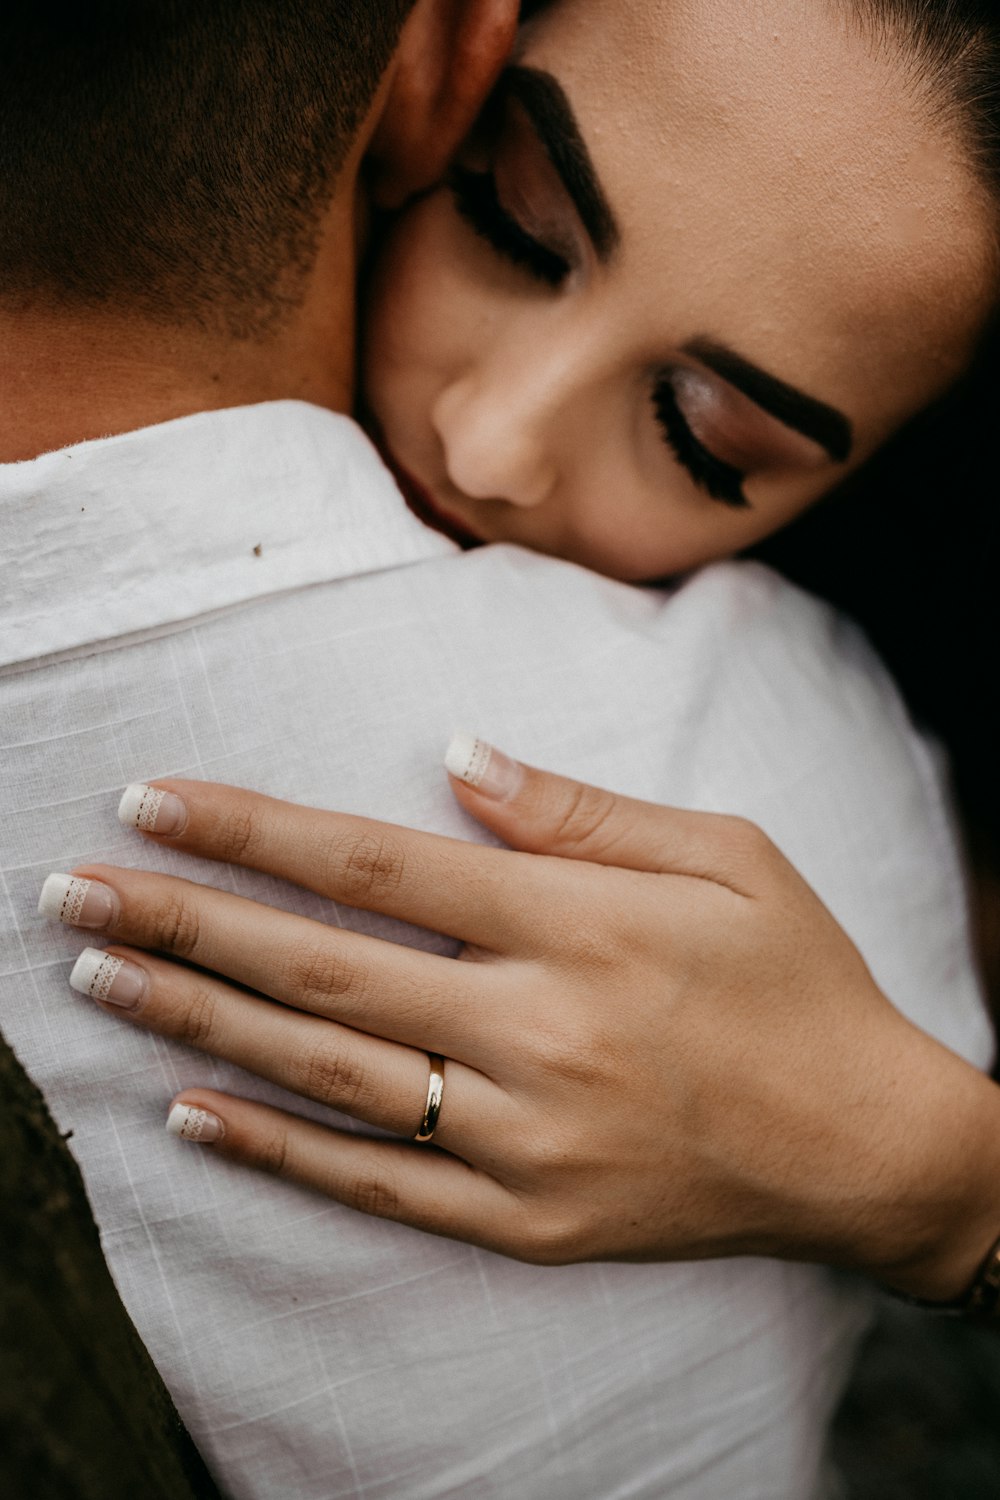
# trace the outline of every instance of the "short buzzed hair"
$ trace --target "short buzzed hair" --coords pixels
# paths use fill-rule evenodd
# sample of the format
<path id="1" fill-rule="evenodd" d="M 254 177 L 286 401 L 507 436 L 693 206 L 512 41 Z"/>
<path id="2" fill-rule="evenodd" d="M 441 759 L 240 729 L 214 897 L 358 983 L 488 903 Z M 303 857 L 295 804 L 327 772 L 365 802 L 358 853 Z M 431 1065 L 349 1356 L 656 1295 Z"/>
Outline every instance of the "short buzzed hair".
<path id="1" fill-rule="evenodd" d="M 241 337 L 262 337 L 295 305 L 315 255 L 318 226 L 344 161 L 370 106 L 414 0 L 3 0 L 0 10 L 0 305 L 124 309 L 167 323 L 189 323 Z"/>

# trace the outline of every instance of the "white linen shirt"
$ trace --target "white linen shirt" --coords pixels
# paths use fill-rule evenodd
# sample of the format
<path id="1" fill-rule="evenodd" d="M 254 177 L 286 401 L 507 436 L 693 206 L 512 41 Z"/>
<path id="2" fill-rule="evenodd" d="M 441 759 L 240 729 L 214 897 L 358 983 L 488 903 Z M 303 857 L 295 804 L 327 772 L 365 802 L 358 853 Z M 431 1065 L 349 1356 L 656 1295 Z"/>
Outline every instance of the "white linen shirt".
<path id="1" fill-rule="evenodd" d="M 354 1213 L 288 1184 L 252 1174 L 164 1134 L 167 1100 L 180 1086 L 206 1085 L 324 1115 L 237 1069 L 117 1021 L 68 989 L 68 969 L 87 938 L 36 916 L 43 876 L 91 859 L 179 872 L 318 918 L 454 952 L 447 942 L 322 900 L 253 872 L 193 862 L 118 827 L 115 806 L 126 782 L 169 774 L 217 780 L 473 839 L 486 836 L 453 802 L 439 761 L 452 729 L 462 726 L 533 762 L 647 799 L 745 813 L 767 828 L 845 924 L 889 994 L 921 1024 L 979 1063 L 989 1056 L 988 1031 L 973 973 L 955 848 L 932 757 L 911 731 L 893 689 L 854 630 L 758 566 L 729 564 L 705 570 L 671 595 L 614 584 L 570 565 L 504 546 L 463 554 L 410 516 L 369 443 L 348 419 L 292 401 L 194 416 L 0 468 L 0 1024 L 73 1140 L 120 1293 L 221 1485 L 239 1500 L 423 1500 L 446 1496 L 677 1500 L 797 1500 L 820 1491 L 824 1427 L 869 1304 L 864 1289 L 821 1268 L 748 1260 L 672 1266 L 602 1264 L 540 1269 Z"/>

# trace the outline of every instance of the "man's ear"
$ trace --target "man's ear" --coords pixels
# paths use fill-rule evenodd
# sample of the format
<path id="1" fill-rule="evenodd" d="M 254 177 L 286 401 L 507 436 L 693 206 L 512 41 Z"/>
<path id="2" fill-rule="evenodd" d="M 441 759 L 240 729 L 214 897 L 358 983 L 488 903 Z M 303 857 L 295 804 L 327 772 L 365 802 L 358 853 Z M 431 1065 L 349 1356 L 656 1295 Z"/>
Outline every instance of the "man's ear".
<path id="1" fill-rule="evenodd" d="M 387 93 L 368 151 L 370 190 L 374 201 L 382 208 L 394 208 L 440 179 L 454 153 L 471 128 L 512 47 L 520 8 L 517 0 L 417 0 L 403 30 L 392 64 Z"/>

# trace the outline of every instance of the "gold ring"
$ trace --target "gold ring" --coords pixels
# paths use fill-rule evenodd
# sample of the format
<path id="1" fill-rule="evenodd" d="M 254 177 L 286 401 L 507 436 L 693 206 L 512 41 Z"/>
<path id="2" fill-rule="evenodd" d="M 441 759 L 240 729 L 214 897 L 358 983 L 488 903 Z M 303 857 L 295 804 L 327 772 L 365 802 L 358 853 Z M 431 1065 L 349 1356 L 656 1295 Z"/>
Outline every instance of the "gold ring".
<path id="1" fill-rule="evenodd" d="M 417 1142 L 429 1142 L 433 1136 L 439 1117 L 443 1095 L 444 1075 L 444 1057 L 428 1053 L 430 1072 L 427 1095 L 421 1124 L 414 1138 Z"/>

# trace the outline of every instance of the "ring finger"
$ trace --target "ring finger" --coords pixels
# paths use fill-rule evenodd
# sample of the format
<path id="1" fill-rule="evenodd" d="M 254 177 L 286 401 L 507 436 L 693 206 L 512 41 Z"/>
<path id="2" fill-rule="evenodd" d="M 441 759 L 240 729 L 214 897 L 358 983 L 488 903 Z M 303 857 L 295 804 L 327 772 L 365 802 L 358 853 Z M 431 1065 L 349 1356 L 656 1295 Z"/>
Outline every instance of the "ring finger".
<path id="1" fill-rule="evenodd" d="M 70 984 L 105 1008 L 153 1031 L 236 1064 L 289 1090 L 351 1117 L 406 1137 L 415 1136 L 424 1115 L 430 1072 L 428 1053 L 383 1040 L 327 1019 L 299 1012 L 240 991 L 212 976 L 118 945 L 109 950 L 85 949 L 74 968 Z M 480 1073 L 450 1059 L 445 1064 L 445 1088 L 434 1142 L 472 1163 L 498 1138 L 504 1096 L 499 1088 Z"/>

